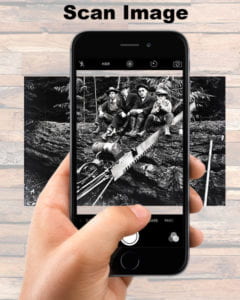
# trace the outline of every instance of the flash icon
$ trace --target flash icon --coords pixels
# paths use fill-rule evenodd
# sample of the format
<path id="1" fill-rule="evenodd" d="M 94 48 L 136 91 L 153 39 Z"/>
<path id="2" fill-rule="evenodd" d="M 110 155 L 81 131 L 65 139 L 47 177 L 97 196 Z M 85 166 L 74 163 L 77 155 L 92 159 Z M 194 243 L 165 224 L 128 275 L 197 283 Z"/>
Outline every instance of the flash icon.
<path id="1" fill-rule="evenodd" d="M 80 67 L 84 67 L 85 66 L 84 61 L 79 61 L 79 63 Z"/>

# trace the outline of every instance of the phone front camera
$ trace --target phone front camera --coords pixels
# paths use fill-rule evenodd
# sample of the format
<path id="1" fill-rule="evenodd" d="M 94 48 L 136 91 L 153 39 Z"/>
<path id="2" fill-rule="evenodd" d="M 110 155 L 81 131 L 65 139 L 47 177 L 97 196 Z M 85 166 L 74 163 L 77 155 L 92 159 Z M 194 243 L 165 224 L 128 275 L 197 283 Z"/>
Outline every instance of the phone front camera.
<path id="1" fill-rule="evenodd" d="M 152 45 L 149 41 L 147 44 L 146 42 L 146 47 L 150 48 Z"/>

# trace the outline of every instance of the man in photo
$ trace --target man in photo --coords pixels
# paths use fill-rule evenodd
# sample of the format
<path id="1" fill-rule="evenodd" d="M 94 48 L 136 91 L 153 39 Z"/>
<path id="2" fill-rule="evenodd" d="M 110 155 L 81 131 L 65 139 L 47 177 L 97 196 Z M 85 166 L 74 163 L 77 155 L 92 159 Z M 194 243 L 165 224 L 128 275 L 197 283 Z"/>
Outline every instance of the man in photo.
<path id="1" fill-rule="evenodd" d="M 130 131 L 125 134 L 131 137 L 136 137 L 140 131 L 147 117 L 151 111 L 154 103 L 155 102 L 155 98 L 150 95 L 149 92 L 149 88 L 147 85 L 143 84 L 138 84 L 137 89 L 138 97 L 132 109 L 130 110 L 128 114 L 130 117 Z"/>
<path id="2" fill-rule="evenodd" d="M 123 82 L 120 86 L 120 91 L 121 107 L 118 112 L 114 117 L 112 125 L 113 129 L 114 127 L 118 133 L 120 133 L 124 132 L 128 124 L 129 119 L 128 116 L 129 111 L 132 109 L 136 102 L 139 96 L 135 93 L 130 92 L 130 87 L 128 83 L 127 82 Z"/>
<path id="3" fill-rule="evenodd" d="M 168 93 L 165 89 L 161 88 L 157 88 L 156 93 L 157 100 L 155 102 L 152 109 L 150 114 L 148 116 L 146 121 L 144 125 L 143 131 L 138 134 L 142 136 L 147 132 L 148 132 L 152 125 L 164 125 L 165 123 L 165 133 L 166 137 L 171 135 L 170 128 L 171 125 L 173 120 L 172 105 L 169 99 L 168 98 Z"/>
<path id="4" fill-rule="evenodd" d="M 118 90 L 113 87 L 111 87 L 105 92 L 108 96 L 108 100 L 104 103 L 103 103 L 99 109 L 99 115 L 98 115 L 100 130 L 102 129 L 105 124 L 105 126 L 107 125 L 108 127 L 106 132 L 102 135 L 102 139 L 106 141 L 107 137 L 111 136 L 116 133 L 116 129 L 112 127 L 112 123 L 115 116 L 119 110 L 121 106 L 121 102 L 118 96 Z"/>

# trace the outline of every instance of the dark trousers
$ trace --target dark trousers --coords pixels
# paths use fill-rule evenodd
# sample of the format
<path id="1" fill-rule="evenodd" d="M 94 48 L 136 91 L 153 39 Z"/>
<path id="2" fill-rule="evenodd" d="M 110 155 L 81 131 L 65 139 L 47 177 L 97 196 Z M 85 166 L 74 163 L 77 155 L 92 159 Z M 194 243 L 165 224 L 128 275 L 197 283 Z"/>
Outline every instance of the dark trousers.
<path id="1" fill-rule="evenodd" d="M 96 123 L 99 124 L 100 127 L 103 127 L 105 124 L 105 126 L 109 126 L 112 122 L 114 118 L 114 116 L 110 114 L 104 113 L 104 116 L 100 117 L 99 115 L 97 116 Z"/>
<path id="2" fill-rule="evenodd" d="M 129 117 L 127 117 L 123 118 L 120 114 L 116 114 L 113 118 L 111 126 L 117 130 L 118 131 L 120 129 L 124 130 L 127 126 L 129 121 Z"/>
<path id="3" fill-rule="evenodd" d="M 144 130 L 148 131 L 152 125 L 166 125 L 170 126 L 172 123 L 174 116 L 172 113 L 168 113 L 164 114 L 158 115 L 153 114 L 149 114 L 146 121 L 144 126 Z"/>
<path id="4" fill-rule="evenodd" d="M 131 116 L 132 122 L 134 125 L 132 129 L 138 131 L 140 131 L 146 119 L 146 116 L 142 113 L 137 115 Z"/>

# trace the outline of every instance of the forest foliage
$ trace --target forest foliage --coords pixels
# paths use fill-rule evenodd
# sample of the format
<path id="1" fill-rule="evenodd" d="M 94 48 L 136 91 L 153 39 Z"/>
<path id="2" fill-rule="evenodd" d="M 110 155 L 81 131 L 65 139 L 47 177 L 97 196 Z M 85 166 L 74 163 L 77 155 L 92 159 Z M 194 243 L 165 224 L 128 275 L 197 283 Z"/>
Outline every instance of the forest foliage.
<path id="1" fill-rule="evenodd" d="M 111 86 L 118 88 L 121 82 L 128 82 L 132 92 L 136 92 L 137 85 L 142 82 L 148 85 L 150 89 L 150 93 L 154 95 L 155 88 L 159 86 L 167 90 L 174 109 L 175 114 L 181 110 L 183 98 L 182 96 L 183 86 L 182 79 L 178 77 L 166 76 L 164 77 L 93 77 L 78 78 L 77 91 L 77 112 L 79 121 L 94 122 L 98 104 L 104 99 L 106 90 Z M 35 120 L 44 120 L 60 122 L 69 122 L 70 109 L 69 92 L 69 77 L 26 77 L 24 86 L 25 92 L 25 125 Z M 200 104 L 195 114 L 196 120 L 225 120 L 225 77 L 191 77 L 191 86 L 190 101 L 195 101 Z"/>

